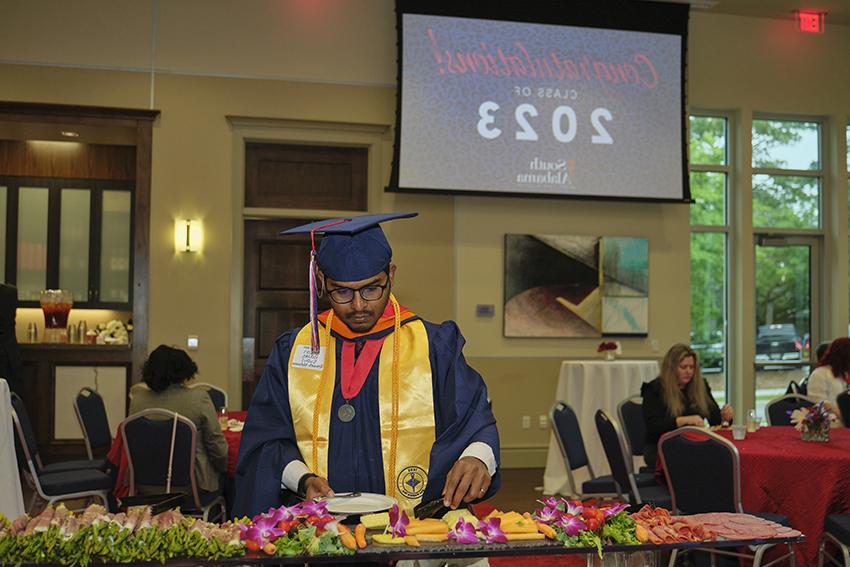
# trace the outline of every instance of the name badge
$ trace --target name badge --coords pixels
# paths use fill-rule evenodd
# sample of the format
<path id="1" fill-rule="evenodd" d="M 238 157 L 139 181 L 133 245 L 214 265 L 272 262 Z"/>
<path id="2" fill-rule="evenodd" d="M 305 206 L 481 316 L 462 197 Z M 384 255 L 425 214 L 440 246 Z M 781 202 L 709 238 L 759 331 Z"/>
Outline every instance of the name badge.
<path id="1" fill-rule="evenodd" d="M 323 370 L 326 347 L 320 347 L 319 352 L 312 352 L 310 345 L 301 345 L 296 348 L 291 364 L 293 368 L 300 368 L 316 370 Z"/>

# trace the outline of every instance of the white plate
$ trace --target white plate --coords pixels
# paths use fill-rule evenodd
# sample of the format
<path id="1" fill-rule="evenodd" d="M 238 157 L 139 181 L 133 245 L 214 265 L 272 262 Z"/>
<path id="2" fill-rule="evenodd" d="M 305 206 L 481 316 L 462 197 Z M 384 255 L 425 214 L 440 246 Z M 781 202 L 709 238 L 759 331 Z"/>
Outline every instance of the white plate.
<path id="1" fill-rule="evenodd" d="M 328 511 L 333 514 L 365 514 L 385 511 L 391 508 L 396 502 L 394 499 L 382 494 L 372 493 L 362 493 L 358 496 L 352 497 L 346 497 L 342 496 L 329 498 L 325 501 Z"/>

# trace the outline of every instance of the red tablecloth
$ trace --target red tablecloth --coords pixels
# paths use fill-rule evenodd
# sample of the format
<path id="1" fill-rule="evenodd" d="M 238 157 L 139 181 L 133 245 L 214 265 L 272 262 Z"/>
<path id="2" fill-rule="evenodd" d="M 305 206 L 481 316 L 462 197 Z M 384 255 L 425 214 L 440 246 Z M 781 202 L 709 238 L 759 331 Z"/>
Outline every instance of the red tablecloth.
<path id="1" fill-rule="evenodd" d="M 117 466 L 116 484 L 113 490 L 114 495 L 119 498 L 125 496 L 129 493 L 129 484 L 126 455 L 123 445 L 123 438 L 121 434 L 121 425 L 119 424 L 117 433 L 112 443 L 107 459 Z M 241 438 L 241 432 L 228 431 L 222 431 L 228 444 L 228 454 L 227 477 L 235 477 L 235 470 Z M 247 415 L 245 411 L 226 412 L 228 418 L 237 419 L 244 422 Z"/>
<path id="2" fill-rule="evenodd" d="M 800 439 L 800 433 L 791 426 L 762 427 L 756 433 L 748 433 L 745 440 L 732 440 L 730 431 L 719 431 L 722 435 L 733 441 L 738 449 L 741 460 L 741 484 L 743 508 L 748 511 L 777 513 L 788 517 L 791 526 L 801 531 L 806 537 L 806 542 L 797 545 L 798 566 L 816 565 L 817 553 L 826 515 L 837 513 L 850 513 L 850 428 L 833 429 L 830 434 L 830 441 L 825 443 L 805 442 Z"/>

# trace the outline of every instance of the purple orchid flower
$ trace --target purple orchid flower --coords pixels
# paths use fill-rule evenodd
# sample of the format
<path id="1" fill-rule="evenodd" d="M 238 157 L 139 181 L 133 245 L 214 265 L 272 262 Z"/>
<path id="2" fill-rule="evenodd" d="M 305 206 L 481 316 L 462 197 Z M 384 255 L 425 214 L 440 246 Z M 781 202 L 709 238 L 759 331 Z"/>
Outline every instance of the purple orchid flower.
<path id="1" fill-rule="evenodd" d="M 560 503 L 561 503 L 565 500 L 554 497 L 549 497 L 541 501 L 538 501 L 546 507 L 553 508 L 557 508 Z"/>
<path id="2" fill-rule="evenodd" d="M 559 521 L 557 525 L 569 536 L 573 536 L 582 531 L 587 530 L 587 526 L 586 523 L 577 517 L 565 514 Z"/>
<path id="3" fill-rule="evenodd" d="M 619 513 L 628 508 L 628 504 L 620 503 L 609 507 L 602 509 L 604 516 L 605 520 Z"/>
<path id="4" fill-rule="evenodd" d="M 322 501 L 308 500 L 295 505 L 290 508 L 291 513 L 297 516 L 325 516 L 329 515 L 326 502 Z"/>
<path id="5" fill-rule="evenodd" d="M 548 524 L 555 522 L 563 515 L 563 512 L 557 508 L 546 505 L 544 508 L 536 510 L 533 517 L 538 521 Z"/>
<path id="6" fill-rule="evenodd" d="M 276 527 L 277 522 L 272 517 L 261 515 L 253 519 L 251 526 L 246 526 L 242 524 L 238 525 L 240 532 L 240 540 L 245 541 L 251 540 L 258 543 L 262 546 L 266 543 L 274 541 L 287 532 Z"/>
<path id="7" fill-rule="evenodd" d="M 287 506 L 282 506 L 278 508 L 270 508 L 266 515 L 268 517 L 274 520 L 275 524 L 282 520 L 291 520 L 294 516 L 292 512 Z"/>
<path id="8" fill-rule="evenodd" d="M 483 520 L 479 522 L 479 529 L 484 537 L 487 544 L 488 543 L 507 543 L 508 540 L 505 534 L 500 528 L 501 518 L 495 517 L 488 520 Z"/>
<path id="9" fill-rule="evenodd" d="M 409 523 L 409 519 L 405 511 L 400 511 L 397 504 L 393 504 L 393 505 L 389 512 L 389 527 L 394 537 L 404 537 L 406 534 L 406 527 Z"/>
<path id="10" fill-rule="evenodd" d="M 577 516 L 582 513 L 584 508 L 581 501 L 577 500 L 572 500 L 568 501 L 565 501 L 565 506 L 563 510 L 566 514 Z"/>
<path id="11" fill-rule="evenodd" d="M 464 521 L 463 518 L 459 518 L 453 530 L 448 532 L 448 537 L 454 540 L 458 543 L 465 544 L 478 543 L 479 539 L 474 526 L 469 522 Z"/>

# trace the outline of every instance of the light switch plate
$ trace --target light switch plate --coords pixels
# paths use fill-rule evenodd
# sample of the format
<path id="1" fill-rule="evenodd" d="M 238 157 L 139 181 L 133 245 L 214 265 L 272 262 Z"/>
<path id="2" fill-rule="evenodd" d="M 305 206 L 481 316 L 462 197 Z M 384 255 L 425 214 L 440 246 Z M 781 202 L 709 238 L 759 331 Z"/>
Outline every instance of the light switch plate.
<path id="1" fill-rule="evenodd" d="M 197 350 L 199 346 L 199 341 L 198 336 L 194 335 L 187 335 L 187 350 Z"/>
<path id="2" fill-rule="evenodd" d="M 495 313 L 495 306 L 492 304 L 476 304 L 476 317 L 493 317 Z"/>

